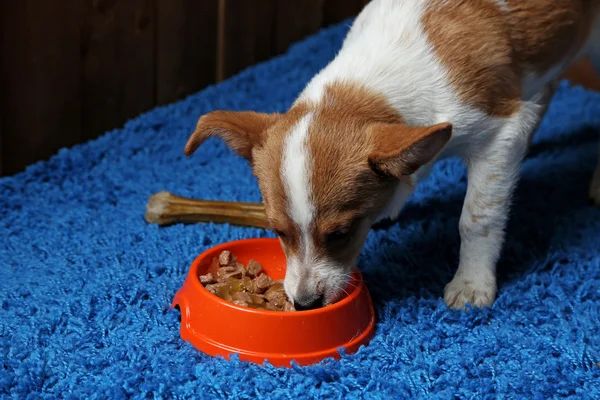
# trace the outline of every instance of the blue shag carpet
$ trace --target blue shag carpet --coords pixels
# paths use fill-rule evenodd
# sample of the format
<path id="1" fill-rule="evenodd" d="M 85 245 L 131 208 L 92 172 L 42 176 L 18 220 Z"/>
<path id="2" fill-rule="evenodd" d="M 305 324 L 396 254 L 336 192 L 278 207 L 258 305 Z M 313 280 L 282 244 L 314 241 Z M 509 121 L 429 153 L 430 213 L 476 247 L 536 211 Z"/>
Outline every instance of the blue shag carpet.
<path id="1" fill-rule="evenodd" d="M 459 243 L 458 220 L 465 189 L 465 169 L 454 159 L 441 163 L 420 187 L 397 223 L 370 233 L 360 264 L 375 304 L 378 319 L 376 337 L 355 355 L 305 368 L 279 369 L 207 357 L 179 338 L 178 313 L 168 308 L 196 255 L 211 246 L 235 239 L 272 236 L 262 230 L 210 224 L 161 228 L 145 223 L 143 216 L 148 196 L 164 189 L 179 195 L 209 199 L 260 201 L 260 194 L 249 167 L 217 140 L 210 140 L 191 160 L 183 157 L 183 147 L 200 114 L 216 109 L 284 111 L 314 73 L 326 64 L 339 48 L 347 28 L 345 23 L 324 31 L 292 47 L 287 54 L 247 70 L 232 79 L 169 106 L 157 108 L 94 141 L 61 151 L 48 162 L 37 163 L 18 175 L 0 180 L 0 393 L 3 398 L 299 398 L 551 398 L 555 397 L 600 398 L 600 211 L 587 203 L 587 188 L 595 164 L 600 116 L 600 95 L 562 83 L 525 163 L 508 232 L 508 241 L 499 266 L 499 298 L 491 310 L 449 311 L 441 299 L 443 288 L 456 269 Z"/>

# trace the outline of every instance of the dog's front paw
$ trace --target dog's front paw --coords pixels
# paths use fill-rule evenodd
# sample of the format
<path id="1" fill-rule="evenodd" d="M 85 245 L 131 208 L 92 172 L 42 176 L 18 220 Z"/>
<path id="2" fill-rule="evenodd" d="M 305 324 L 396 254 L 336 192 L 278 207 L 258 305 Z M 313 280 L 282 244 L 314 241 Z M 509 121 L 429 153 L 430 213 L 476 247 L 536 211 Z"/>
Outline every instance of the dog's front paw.
<path id="1" fill-rule="evenodd" d="M 468 302 L 473 307 L 477 307 L 482 308 L 487 306 L 491 306 L 494 302 L 496 297 L 496 288 L 495 279 L 481 280 L 474 280 L 458 276 L 455 276 L 453 280 L 444 288 L 444 301 L 450 308 L 459 309 L 465 309 Z"/>

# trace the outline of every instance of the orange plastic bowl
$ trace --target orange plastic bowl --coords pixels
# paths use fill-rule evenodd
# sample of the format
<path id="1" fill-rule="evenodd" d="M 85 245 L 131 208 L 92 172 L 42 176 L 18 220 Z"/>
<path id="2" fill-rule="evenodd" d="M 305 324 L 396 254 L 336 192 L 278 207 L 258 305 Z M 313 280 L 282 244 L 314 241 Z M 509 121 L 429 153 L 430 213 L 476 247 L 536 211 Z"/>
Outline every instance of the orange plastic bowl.
<path id="1" fill-rule="evenodd" d="M 172 307 L 178 306 L 181 312 L 181 322 L 180 333 L 183 340 L 191 342 L 197 349 L 212 356 L 221 356 L 227 359 L 233 354 L 238 354 L 240 359 L 262 364 L 266 361 L 275 366 L 289 366 L 293 359 L 300 365 L 313 364 L 330 357 L 340 359 L 339 349 L 344 348 L 346 353 L 356 352 L 360 346 L 368 343 L 374 334 L 375 316 L 370 296 L 359 272 L 355 271 L 346 297 L 334 304 L 323 308 L 308 311 L 282 312 L 260 310 L 239 306 L 221 299 L 207 291 L 200 282 L 198 277 L 207 271 L 214 257 L 218 257 L 221 251 L 230 250 L 244 265 L 253 259 L 262 264 L 267 275 L 276 280 L 283 279 L 285 275 L 285 257 L 277 239 L 251 239 L 226 243 L 208 250 L 196 258 L 183 285 L 174 298 Z"/>

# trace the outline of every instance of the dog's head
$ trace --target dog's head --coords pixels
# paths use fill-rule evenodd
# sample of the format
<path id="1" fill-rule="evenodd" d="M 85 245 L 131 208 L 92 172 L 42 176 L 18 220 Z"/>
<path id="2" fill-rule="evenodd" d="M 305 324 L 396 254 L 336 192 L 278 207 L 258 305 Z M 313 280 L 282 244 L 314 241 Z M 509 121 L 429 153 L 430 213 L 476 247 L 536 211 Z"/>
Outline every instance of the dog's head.
<path id="1" fill-rule="evenodd" d="M 319 102 L 298 100 L 290 110 L 281 114 L 265 114 L 250 112 L 215 111 L 201 117 L 185 148 L 185 155 L 191 155 L 210 135 L 219 137 L 241 156 L 249 161 L 260 186 L 269 226 L 278 235 L 287 258 L 287 272 L 284 282 L 285 290 L 298 309 L 314 308 L 333 303 L 342 297 L 369 229 L 397 192 L 412 189 L 411 175 L 421 166 L 431 161 L 451 137 L 451 124 L 410 128 L 384 98 L 355 87 L 335 85 L 327 88 Z"/>

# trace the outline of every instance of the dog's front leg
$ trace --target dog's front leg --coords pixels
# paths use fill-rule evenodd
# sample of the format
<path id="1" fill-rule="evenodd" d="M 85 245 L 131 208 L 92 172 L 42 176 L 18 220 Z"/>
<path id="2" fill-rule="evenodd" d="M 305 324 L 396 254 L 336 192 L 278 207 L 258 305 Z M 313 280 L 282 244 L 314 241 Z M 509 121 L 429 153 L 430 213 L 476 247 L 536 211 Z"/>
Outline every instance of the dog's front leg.
<path id="1" fill-rule="evenodd" d="M 546 107 L 533 103 L 526 103 L 515 116 L 503 121 L 497 120 L 502 126 L 489 135 L 489 139 L 472 145 L 466 158 L 468 170 L 468 185 L 459 225 L 461 241 L 459 267 L 453 279 L 445 288 L 444 299 L 447 305 L 453 308 L 464 308 L 467 303 L 474 307 L 491 306 L 495 300 L 497 288 L 496 279 L 496 265 L 502 248 L 512 195 L 518 179 L 521 161 L 526 153 L 530 139 Z"/>

